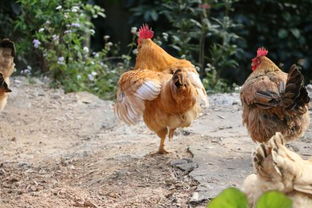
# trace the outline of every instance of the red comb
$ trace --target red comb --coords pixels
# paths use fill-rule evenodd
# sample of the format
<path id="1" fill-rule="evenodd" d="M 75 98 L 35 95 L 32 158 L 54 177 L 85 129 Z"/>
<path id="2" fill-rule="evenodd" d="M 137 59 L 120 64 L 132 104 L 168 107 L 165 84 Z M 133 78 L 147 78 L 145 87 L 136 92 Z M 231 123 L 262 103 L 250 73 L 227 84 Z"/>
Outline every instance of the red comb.
<path id="1" fill-rule="evenodd" d="M 257 57 L 262 56 L 266 56 L 268 54 L 268 50 L 264 49 L 266 48 L 260 47 L 262 48 L 258 48 L 257 53 Z"/>
<path id="2" fill-rule="evenodd" d="M 145 24 L 141 26 L 139 30 L 139 38 L 144 39 L 152 38 L 154 34 L 154 32 L 149 28 L 147 24 Z"/>

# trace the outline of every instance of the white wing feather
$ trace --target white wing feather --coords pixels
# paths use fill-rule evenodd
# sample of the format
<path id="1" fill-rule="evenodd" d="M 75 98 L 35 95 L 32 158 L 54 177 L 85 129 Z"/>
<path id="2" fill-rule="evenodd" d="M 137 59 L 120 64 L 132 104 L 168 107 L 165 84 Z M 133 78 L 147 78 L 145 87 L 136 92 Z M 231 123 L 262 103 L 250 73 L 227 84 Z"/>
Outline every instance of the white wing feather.
<path id="1" fill-rule="evenodd" d="M 208 107 L 209 105 L 208 98 L 204 87 L 200 79 L 199 74 L 198 74 L 194 72 L 188 72 L 188 77 L 191 82 L 196 89 L 197 90 L 199 102 L 201 103 L 203 102 L 205 107 Z"/>
<path id="2" fill-rule="evenodd" d="M 135 94 L 135 95 L 143 100 L 148 100 L 150 101 L 156 98 L 158 95 L 160 91 L 161 86 L 160 84 L 155 82 L 156 81 L 145 81 L 138 89 Z"/>
<path id="3" fill-rule="evenodd" d="M 125 91 L 118 90 L 117 95 L 117 101 L 114 108 L 116 116 L 121 120 L 130 125 L 136 124 L 142 117 L 143 113 L 145 109 L 145 103 L 144 105 L 145 100 L 151 101 L 152 100 L 156 99 L 160 93 L 161 89 L 161 85 L 158 81 L 154 80 L 147 80 L 137 89 L 135 93 L 130 93 L 125 90 Z"/>

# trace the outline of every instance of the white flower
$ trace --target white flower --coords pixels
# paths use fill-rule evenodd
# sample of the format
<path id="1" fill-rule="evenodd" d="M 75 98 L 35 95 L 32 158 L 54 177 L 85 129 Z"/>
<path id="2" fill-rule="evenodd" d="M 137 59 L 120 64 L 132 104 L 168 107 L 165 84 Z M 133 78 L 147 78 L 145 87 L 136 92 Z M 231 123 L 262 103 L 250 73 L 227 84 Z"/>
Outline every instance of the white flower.
<path id="1" fill-rule="evenodd" d="M 164 39 L 167 41 L 169 36 L 168 33 L 163 32 L 162 34 Z"/>
<path id="2" fill-rule="evenodd" d="M 90 31 L 91 35 L 95 34 L 95 30 L 94 29 L 90 29 Z"/>
<path id="3" fill-rule="evenodd" d="M 62 9 L 62 6 L 60 5 L 56 7 L 56 10 L 58 10 Z"/>
<path id="4" fill-rule="evenodd" d="M 90 81 L 94 81 L 95 78 L 94 77 L 92 74 L 88 74 L 88 78 Z"/>
<path id="5" fill-rule="evenodd" d="M 22 69 L 20 73 L 23 75 L 29 75 L 30 73 L 31 72 L 27 69 L 23 69 L 23 71 Z"/>
<path id="6" fill-rule="evenodd" d="M 104 40 L 107 40 L 111 37 L 109 35 L 105 35 L 104 38 Z"/>
<path id="7" fill-rule="evenodd" d="M 81 79 L 81 75 L 79 73 L 77 76 L 77 79 Z"/>
<path id="8" fill-rule="evenodd" d="M 79 7 L 77 6 L 73 6 L 71 10 L 73 12 L 77 12 L 79 9 Z"/>
<path id="9" fill-rule="evenodd" d="M 90 73 L 94 76 L 98 75 L 96 74 L 98 73 L 93 71 Z"/>
<path id="10" fill-rule="evenodd" d="M 112 46 L 114 44 L 112 42 L 108 42 L 107 45 L 108 46 Z"/>
<path id="11" fill-rule="evenodd" d="M 88 47 L 84 47 L 83 50 L 85 53 L 89 53 L 89 48 Z"/>
<path id="12" fill-rule="evenodd" d="M 37 31 L 42 32 L 46 29 L 42 28 L 41 28 Z"/>
<path id="13" fill-rule="evenodd" d="M 48 19 L 45 24 L 50 24 L 51 23 Z"/>
<path id="14" fill-rule="evenodd" d="M 137 48 L 136 50 L 135 48 L 132 52 L 133 54 L 137 54 L 138 52 Z"/>
<path id="15" fill-rule="evenodd" d="M 99 53 L 95 53 L 95 57 L 98 58 L 100 56 Z"/>
<path id="16" fill-rule="evenodd" d="M 137 27 L 132 27 L 131 29 L 131 33 L 134 34 L 138 33 L 137 32 Z"/>
<path id="17" fill-rule="evenodd" d="M 35 39 L 34 38 L 33 43 L 34 47 L 37 48 L 38 48 L 41 43 L 39 40 Z"/>
<path id="18" fill-rule="evenodd" d="M 78 27 L 79 29 L 80 25 L 79 23 L 72 23 L 71 26 L 74 27 Z"/>
<path id="19" fill-rule="evenodd" d="M 65 60 L 64 57 L 58 57 L 58 59 L 57 63 L 61 65 L 64 65 L 65 64 L 64 61 Z"/>
<path id="20" fill-rule="evenodd" d="M 54 34 L 53 36 L 52 34 L 52 37 L 53 41 L 57 41 L 59 38 L 59 36 Z"/>
<path id="21" fill-rule="evenodd" d="M 71 30 L 67 30 L 63 32 L 65 33 L 65 34 L 73 32 Z"/>
<path id="22" fill-rule="evenodd" d="M 69 17 L 67 12 L 66 14 L 65 12 L 64 17 L 66 19 Z"/>

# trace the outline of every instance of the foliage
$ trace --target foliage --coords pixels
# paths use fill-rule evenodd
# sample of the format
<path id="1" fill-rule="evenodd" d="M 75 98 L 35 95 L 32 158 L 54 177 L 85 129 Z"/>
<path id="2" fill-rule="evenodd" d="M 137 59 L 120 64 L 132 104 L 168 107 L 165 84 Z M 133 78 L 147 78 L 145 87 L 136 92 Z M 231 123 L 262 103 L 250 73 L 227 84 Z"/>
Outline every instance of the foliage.
<path id="1" fill-rule="evenodd" d="M 103 19 L 103 11 L 100 7 L 88 4 L 86 2 L 96 2 L 101 5 L 105 1 L 69 0 L 9 0 L 0 2 L 0 38 L 9 37 L 16 42 L 18 55 L 16 60 L 18 71 L 25 73 L 50 73 L 55 80 L 54 84 L 63 84 L 67 91 L 78 90 L 86 90 L 97 93 L 103 97 L 111 97 L 112 92 L 107 91 L 113 90 L 121 69 L 126 70 L 130 63 L 130 56 L 135 45 L 133 38 L 128 54 L 122 55 L 116 45 L 109 42 L 131 34 L 116 34 L 111 38 L 106 37 L 103 45 L 101 38 L 101 43 L 103 50 L 98 53 L 92 53 L 89 42 L 90 37 L 96 30 L 98 35 L 103 28 L 94 28 L 92 22 L 95 16 L 99 16 L 98 22 L 105 22 L 104 34 L 110 30 L 110 25 L 116 24 L 114 20 L 126 17 L 124 23 L 126 27 L 137 26 L 147 23 L 152 26 L 156 33 L 156 41 L 166 50 L 175 56 L 188 59 L 197 66 L 206 88 L 213 91 L 228 91 L 233 89 L 233 83 L 242 84 L 250 72 L 250 59 L 254 57 L 257 48 L 264 45 L 269 51 L 269 57 L 286 71 L 292 63 L 296 63 L 302 66 L 305 79 L 309 81 L 312 77 L 312 38 L 310 34 L 312 30 L 311 14 L 312 1 L 306 0 L 300 1 L 282 0 L 284 1 L 264 0 L 249 1 L 245 0 L 159 0 L 152 1 L 146 0 L 108 0 L 103 4 L 119 5 L 114 11 L 119 8 L 121 16 Z M 33 40 L 40 41 L 38 48 L 34 48 Z M 93 81 L 88 78 L 92 75 L 96 74 Z M 59 64 L 59 57 L 62 63 L 62 56 L 65 64 Z M 61 4 L 61 9 L 55 10 Z M 91 45 L 100 45 L 96 42 Z"/>
<path id="2" fill-rule="evenodd" d="M 265 46 L 269 51 L 269 57 L 279 65 L 283 67 L 286 72 L 292 64 L 296 63 L 302 65 L 306 80 L 311 79 L 312 75 L 310 68 L 312 67 L 312 36 L 310 35 L 312 31 L 312 22 L 307 20 L 312 19 L 312 13 L 309 11 L 312 6 L 312 1 L 308 0 L 298 1 L 285 0 L 281 1 L 267 0 L 258 0 L 252 1 L 244 0 L 240 0 L 233 5 L 235 12 L 231 16 L 232 20 L 240 24 L 242 24 L 244 29 L 236 32 L 243 38 L 237 43 L 245 50 L 236 58 L 240 61 L 241 76 L 236 78 L 239 82 L 244 81 L 247 75 L 251 72 L 250 67 L 250 59 L 253 58 L 258 47 Z"/>
<path id="3" fill-rule="evenodd" d="M 223 191 L 215 198 L 209 203 L 207 207 L 210 208 L 246 208 L 248 207 L 248 203 L 247 198 L 244 193 L 235 188 L 228 188 Z"/>
<path id="4" fill-rule="evenodd" d="M 8 37 L 9 35 L 13 35 L 11 33 L 12 30 L 13 32 L 13 21 L 12 16 L 17 14 L 18 10 L 14 2 L 0 1 L 0 26 L 1 24 L 0 36 L 1 38 Z"/>
<path id="5" fill-rule="evenodd" d="M 248 202 L 246 197 L 244 193 L 235 188 L 228 188 L 223 191 L 215 198 L 210 202 L 208 203 L 207 208 L 247 208 L 248 206 Z M 257 200 L 255 208 L 291 208 L 292 206 L 292 201 L 282 193 L 275 191 L 269 191 L 265 193 Z"/>
<path id="6" fill-rule="evenodd" d="M 141 0 L 141 4 L 131 10 L 134 12 L 135 17 L 140 17 L 153 25 L 153 21 L 165 21 L 170 27 L 159 28 L 162 32 L 161 41 L 157 41 L 167 50 L 179 57 L 188 59 L 198 67 L 201 77 L 204 78 L 205 87 L 209 90 L 218 91 L 228 91 L 233 88 L 222 78 L 229 70 L 237 68 L 239 64 L 234 60 L 235 56 L 240 50 L 238 46 L 234 43 L 239 37 L 232 31 L 240 25 L 236 25 L 229 17 L 233 2 L 232 0 L 226 0 L 222 2 L 215 0 L 183 0 L 171 1 L 169 0 L 155 1 L 151 9 L 146 1 Z M 156 11 L 158 11 L 157 15 L 152 18 L 147 18 Z"/>
<path id="7" fill-rule="evenodd" d="M 115 70 L 111 70 L 111 64 L 108 60 L 108 54 L 114 45 L 109 41 L 109 37 L 105 37 L 106 42 L 102 51 L 92 54 L 88 46 L 90 37 L 96 32 L 90 18 L 105 17 L 104 10 L 98 6 L 87 4 L 79 0 L 69 0 L 65 1 L 55 0 L 44 1 L 40 0 L 17 0 L 23 10 L 16 23 L 15 29 L 23 33 L 23 37 L 17 44 L 18 50 L 22 57 L 26 57 L 24 53 L 28 53 L 31 48 L 34 48 L 37 58 L 42 61 L 39 66 L 47 71 L 55 80 L 54 84 L 59 84 L 63 85 L 66 91 L 81 91 L 83 90 L 92 92 L 105 98 L 111 98 L 113 94 L 116 84 L 118 75 L 118 66 Z M 127 56 L 124 60 L 128 62 Z"/>
<path id="8" fill-rule="evenodd" d="M 151 0 L 128 0 L 126 6 L 126 7 L 130 8 L 132 14 L 130 18 L 130 24 L 134 24 L 139 21 L 140 26 L 143 22 L 148 22 L 156 21 L 159 19 L 159 15 L 163 9 L 161 5 L 161 0 L 149 1 Z"/>
<path id="9" fill-rule="evenodd" d="M 242 84 L 251 71 L 250 68 L 250 61 L 255 55 L 257 48 L 263 46 L 269 50 L 269 57 L 286 71 L 292 63 L 296 63 L 302 66 L 306 80 L 312 79 L 312 72 L 310 69 L 312 66 L 312 37 L 310 34 L 312 31 L 312 22 L 307 20 L 312 19 L 312 13 L 309 11 L 312 6 L 312 1 L 306 0 L 300 1 L 282 0 L 284 1 L 264 0 L 257 0 L 253 1 L 243 0 L 177 0 L 177 1 L 165 0 L 152 1 L 141 0 L 135 5 L 133 0 L 128 0 L 125 2 L 132 2 L 132 6 L 135 16 L 131 16 L 131 23 L 139 24 L 146 22 L 153 26 L 157 35 L 164 31 L 163 43 L 162 47 L 170 50 L 178 56 L 188 58 L 199 67 L 207 89 L 226 89 L 222 86 L 230 86 L 233 82 Z M 158 12 L 154 19 L 148 18 L 154 11 Z"/>
<path id="10" fill-rule="evenodd" d="M 292 208 L 292 201 L 282 193 L 273 191 L 269 191 L 262 195 L 258 200 L 256 204 L 256 208 L 281 208 L 279 207 L 288 208 Z"/>

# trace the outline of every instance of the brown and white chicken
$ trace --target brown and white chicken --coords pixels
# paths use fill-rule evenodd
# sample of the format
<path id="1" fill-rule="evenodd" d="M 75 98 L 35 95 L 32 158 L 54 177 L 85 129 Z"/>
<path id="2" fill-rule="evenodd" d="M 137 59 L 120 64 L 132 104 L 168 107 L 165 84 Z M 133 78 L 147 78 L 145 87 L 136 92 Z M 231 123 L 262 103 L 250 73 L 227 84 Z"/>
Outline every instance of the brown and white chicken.
<path id="1" fill-rule="evenodd" d="M 207 95 L 205 89 L 194 66 L 188 60 L 174 58 L 152 41 L 153 31 L 145 25 L 139 29 L 138 52 L 134 69 L 128 71 L 122 74 L 118 83 L 117 99 L 114 107 L 117 117 L 121 120 L 130 125 L 135 124 L 143 118 L 144 121 L 148 128 L 155 132 L 160 138 L 160 143 L 158 153 L 162 154 L 167 153 L 165 146 L 165 141 L 166 137 L 173 138 L 176 128 L 190 126 L 192 122 L 199 114 L 201 108 L 200 104 L 202 100 L 208 106 Z"/>
<path id="2" fill-rule="evenodd" d="M 243 186 L 243 190 L 246 194 L 249 202 L 252 207 L 254 207 L 257 200 L 264 192 L 271 190 L 281 191 L 293 200 L 293 208 L 307 208 L 312 207 L 312 160 L 304 160 L 297 154 L 289 150 L 285 145 L 285 139 L 283 135 L 278 132 L 267 142 L 259 145 L 253 155 L 253 162 L 256 173 L 248 176 L 245 180 Z"/>
<path id="3" fill-rule="evenodd" d="M 12 73 L 14 72 L 15 68 L 14 58 L 15 56 L 15 47 L 13 42 L 8 39 L 4 39 L 0 41 L 0 111 L 3 110 L 6 105 L 8 97 L 8 93 L 12 91 L 9 89 L 10 81 L 9 79 Z"/>
<path id="4" fill-rule="evenodd" d="M 292 66 L 288 74 L 282 71 L 266 56 L 268 51 L 261 47 L 257 52 L 257 56 L 253 59 L 251 64 L 253 72 L 251 74 L 242 86 L 240 94 L 243 110 L 243 122 L 246 126 L 251 137 L 255 141 L 260 142 L 264 142 L 271 138 L 276 132 L 281 132 L 284 136 L 286 141 L 288 141 L 296 139 L 303 135 L 303 134 L 309 126 L 310 120 L 308 109 L 308 104 L 310 100 L 307 91 L 304 86 L 304 77 L 295 65 Z"/>

